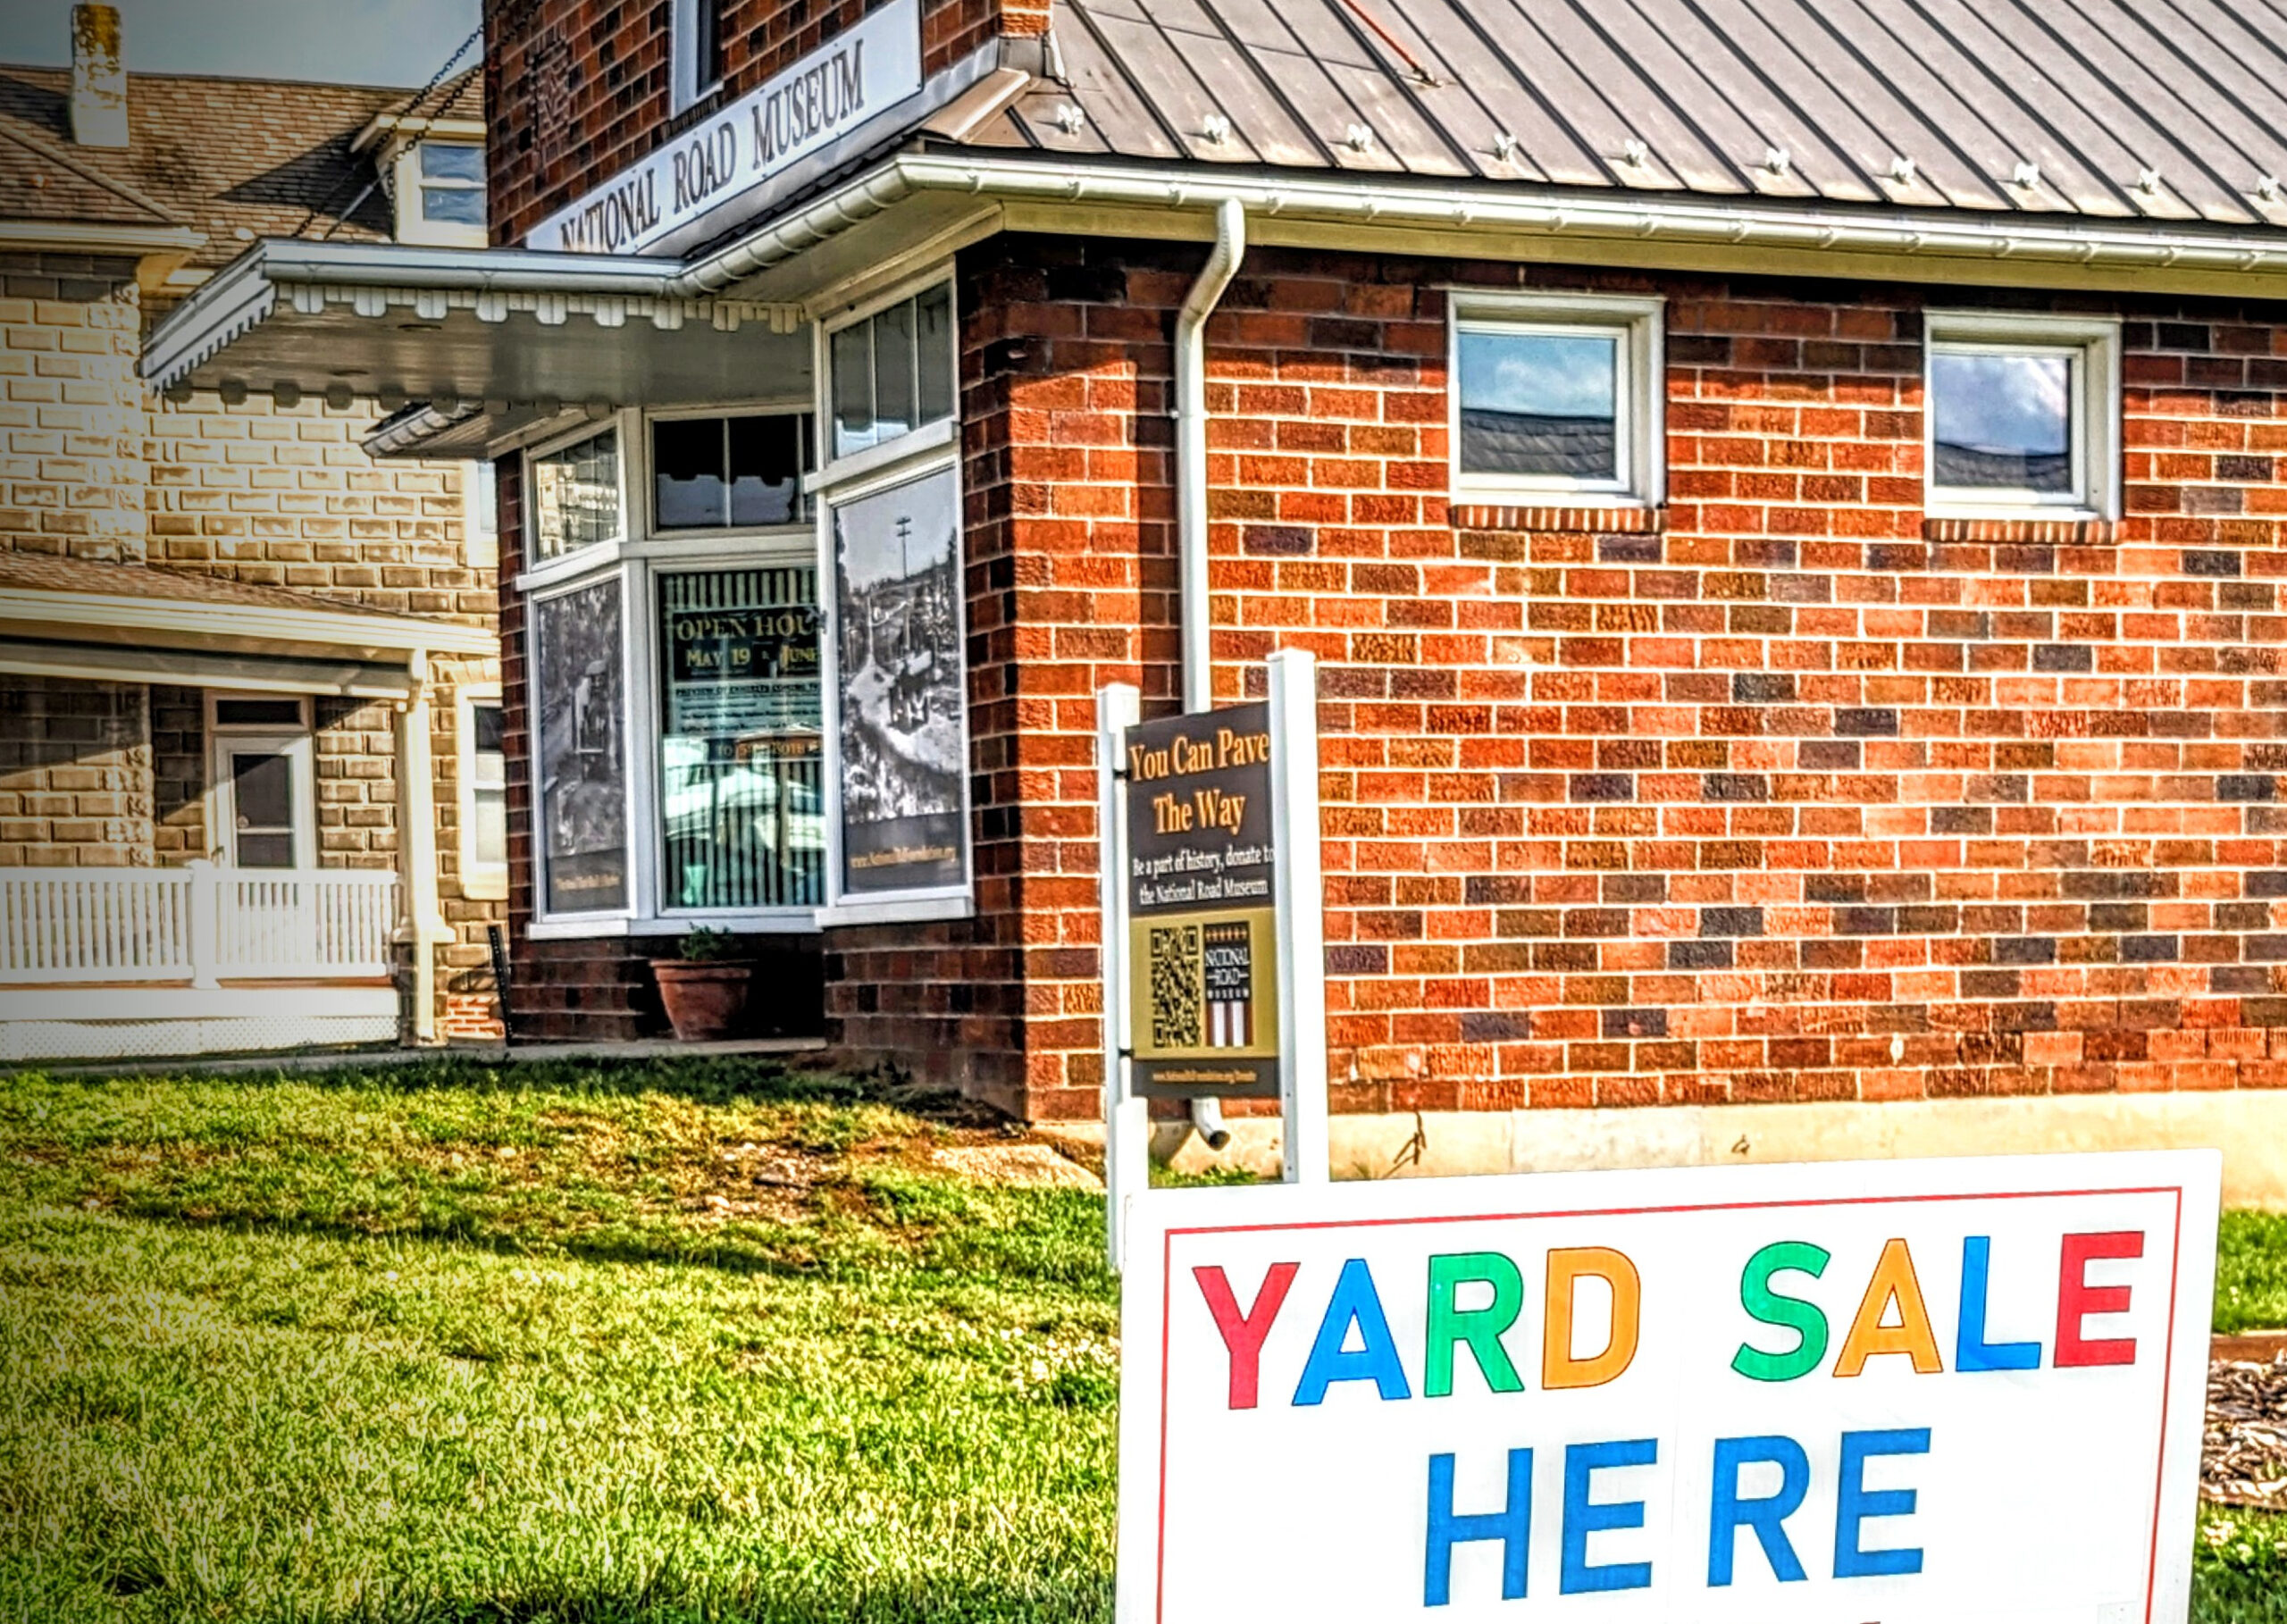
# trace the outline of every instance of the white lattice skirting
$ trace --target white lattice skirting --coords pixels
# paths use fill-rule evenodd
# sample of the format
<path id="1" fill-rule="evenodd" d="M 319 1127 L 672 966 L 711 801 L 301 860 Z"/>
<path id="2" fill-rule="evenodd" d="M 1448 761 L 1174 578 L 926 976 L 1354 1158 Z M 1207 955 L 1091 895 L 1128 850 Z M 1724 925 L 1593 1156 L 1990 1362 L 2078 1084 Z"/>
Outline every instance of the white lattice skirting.
<path id="1" fill-rule="evenodd" d="M 201 989 L 137 987 L 0 991 L 0 1062 L 127 1059 L 276 1051 L 314 1046 L 343 1046 L 392 1042 L 399 1036 L 399 999 L 390 987 Z"/>

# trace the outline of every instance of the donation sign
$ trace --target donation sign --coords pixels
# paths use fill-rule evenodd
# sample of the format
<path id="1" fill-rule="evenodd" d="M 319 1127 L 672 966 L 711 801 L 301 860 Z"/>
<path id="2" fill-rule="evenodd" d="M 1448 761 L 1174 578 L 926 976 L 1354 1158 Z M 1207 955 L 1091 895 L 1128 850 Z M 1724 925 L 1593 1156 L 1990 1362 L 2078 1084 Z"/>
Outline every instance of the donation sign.
<path id="1" fill-rule="evenodd" d="M 1269 707 L 1258 704 L 1156 720 L 1127 730 L 1124 753 L 1127 783 L 1132 1091 L 1138 1097 L 1277 1097 L 1278 1092 L 1278 929 L 1273 866 Z"/>
<path id="2" fill-rule="evenodd" d="M 1486 1177 L 1155 1192 L 1131 1211 L 1124 1303 L 1118 1620 L 1553 1620 L 1597 1624 L 2181 1624 L 2187 1612 L 2221 1161 L 2206 1151 Z"/>

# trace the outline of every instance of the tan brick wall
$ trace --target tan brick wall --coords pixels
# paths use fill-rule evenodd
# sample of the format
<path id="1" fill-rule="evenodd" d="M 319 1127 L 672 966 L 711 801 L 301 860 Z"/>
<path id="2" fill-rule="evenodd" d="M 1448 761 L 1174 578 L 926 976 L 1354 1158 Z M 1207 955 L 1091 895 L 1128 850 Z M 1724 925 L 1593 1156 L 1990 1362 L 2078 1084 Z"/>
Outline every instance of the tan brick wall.
<path id="1" fill-rule="evenodd" d="M 0 866 L 149 866 L 153 850 L 153 763 L 145 689 L 0 674 Z"/>
<path id="2" fill-rule="evenodd" d="M 66 256 L 0 255 L 0 548 L 132 563 L 144 557 L 143 389 L 136 372 L 142 314 L 131 263 Z"/>
<path id="3" fill-rule="evenodd" d="M 375 462 L 359 446 L 377 419 L 370 406 L 337 411 L 313 398 L 283 408 L 261 393 L 233 406 L 203 391 L 185 401 L 155 400 L 148 423 L 150 562 L 244 582 L 308 591 L 375 610 L 488 624 L 495 611 L 493 571 L 470 568 L 464 559 L 465 465 L 449 462 Z"/>

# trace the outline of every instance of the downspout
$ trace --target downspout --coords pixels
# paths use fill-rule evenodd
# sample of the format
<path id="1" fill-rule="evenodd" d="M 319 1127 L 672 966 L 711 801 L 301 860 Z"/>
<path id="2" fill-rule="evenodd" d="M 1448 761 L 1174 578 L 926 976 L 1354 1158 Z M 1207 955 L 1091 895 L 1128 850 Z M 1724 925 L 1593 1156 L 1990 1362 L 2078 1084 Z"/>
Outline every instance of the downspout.
<path id="1" fill-rule="evenodd" d="M 1182 644 L 1182 694 L 1186 713 L 1207 710 L 1212 703 L 1208 533 L 1207 454 L 1207 414 L 1204 398 L 1204 327 L 1237 270 L 1245 250 L 1245 212 L 1237 198 L 1225 198 L 1217 208 L 1215 241 L 1206 264 L 1182 305 L 1175 327 L 1176 470 Z"/>

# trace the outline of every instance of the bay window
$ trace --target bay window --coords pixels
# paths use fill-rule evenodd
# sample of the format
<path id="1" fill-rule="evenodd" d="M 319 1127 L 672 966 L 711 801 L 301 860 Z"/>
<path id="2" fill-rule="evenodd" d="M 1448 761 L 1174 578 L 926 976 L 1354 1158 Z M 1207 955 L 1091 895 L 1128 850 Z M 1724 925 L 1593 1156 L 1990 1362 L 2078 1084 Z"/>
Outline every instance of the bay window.
<path id="1" fill-rule="evenodd" d="M 622 538 L 624 532 L 618 428 L 615 425 L 530 458 L 530 486 L 534 514 L 532 531 L 535 557 L 540 560 L 551 560 Z"/>
<path id="2" fill-rule="evenodd" d="M 825 890 L 817 558 L 803 481 L 811 438 L 807 413 L 740 408 L 697 414 L 627 412 L 527 452 L 531 566 L 519 582 L 530 599 L 538 935 L 633 933 L 701 924 L 749 931 L 811 930 Z"/>

